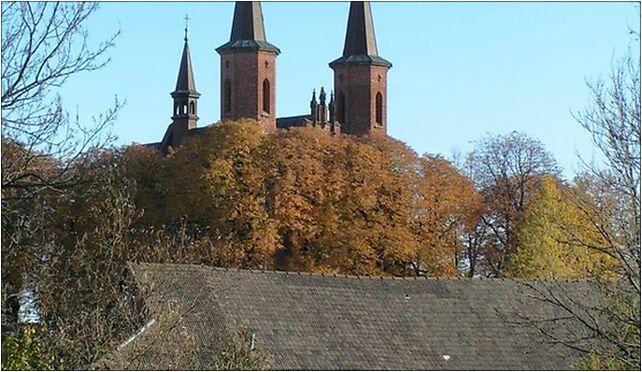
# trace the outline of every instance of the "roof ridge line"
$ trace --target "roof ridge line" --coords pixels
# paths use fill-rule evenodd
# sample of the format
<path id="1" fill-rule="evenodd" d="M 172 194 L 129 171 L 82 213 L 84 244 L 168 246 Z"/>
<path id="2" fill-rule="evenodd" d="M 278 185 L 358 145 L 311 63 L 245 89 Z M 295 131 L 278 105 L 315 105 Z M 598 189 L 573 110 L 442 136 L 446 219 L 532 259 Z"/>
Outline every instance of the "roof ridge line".
<path id="1" fill-rule="evenodd" d="M 367 279 L 372 280 L 421 280 L 446 281 L 510 281 L 518 283 L 566 283 L 570 282 L 577 283 L 590 283 L 595 282 L 589 279 L 573 278 L 561 279 L 557 280 L 548 278 L 536 280 L 517 278 L 510 278 L 476 277 L 471 278 L 459 276 L 453 277 L 448 277 L 412 276 L 386 275 L 371 275 L 367 274 L 361 275 L 333 273 L 317 273 L 305 271 L 293 271 L 270 269 L 249 269 L 212 266 L 204 264 L 176 263 L 162 263 L 126 261 L 131 270 L 137 265 L 166 266 L 170 266 L 186 270 L 190 268 L 204 268 L 219 271 L 228 271 L 256 273 L 301 276 L 301 275 L 335 278 Z"/>

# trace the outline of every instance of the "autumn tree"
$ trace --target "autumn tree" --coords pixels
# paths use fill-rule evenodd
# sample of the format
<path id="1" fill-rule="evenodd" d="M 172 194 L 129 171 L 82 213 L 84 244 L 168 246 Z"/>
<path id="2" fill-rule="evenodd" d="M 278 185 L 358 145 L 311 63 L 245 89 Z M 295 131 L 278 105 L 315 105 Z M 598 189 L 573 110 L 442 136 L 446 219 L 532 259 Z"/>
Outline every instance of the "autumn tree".
<path id="1" fill-rule="evenodd" d="M 342 270 L 357 274 L 404 273 L 407 269 L 408 264 L 416 254 L 417 242 L 408 222 L 412 216 L 412 209 L 416 186 L 416 176 L 415 172 L 416 154 L 399 142 L 385 137 L 359 138 L 347 137 L 344 149 L 345 188 L 342 192 L 343 199 L 338 203 L 341 226 L 337 239 L 333 245 L 338 252 L 344 252 L 345 263 Z"/>
<path id="2" fill-rule="evenodd" d="M 136 258 L 137 247 L 134 243 L 132 227 L 139 214 L 127 193 L 126 181 L 118 174 L 112 153 L 108 151 L 98 151 L 87 154 L 73 165 L 74 172 L 84 179 L 92 181 L 79 183 L 65 192 L 53 209 L 51 242 L 41 250 L 45 260 L 38 269 L 36 294 L 38 315 L 46 352 L 63 360 L 67 368 L 77 369 L 86 367 L 136 329 L 144 314 L 142 303 L 133 296 L 133 289 L 127 266 L 127 260 Z"/>
<path id="3" fill-rule="evenodd" d="M 485 242 L 484 262 L 488 275 L 500 276 L 509 256 L 515 251 L 517 243 L 516 228 L 525 211 L 526 204 L 544 174 L 557 175 L 559 171 L 556 162 L 550 153 L 546 151 L 542 143 L 522 133 L 512 132 L 506 135 L 489 136 L 478 142 L 474 150 L 468 156 L 467 162 L 474 168 L 474 181 L 484 198 L 486 209 L 480 219 L 489 230 L 489 241 Z"/>
<path id="4" fill-rule="evenodd" d="M 470 179 L 464 176 L 446 160 L 438 156 L 425 155 L 420 160 L 420 175 L 416 211 L 417 215 L 413 222 L 416 226 L 419 240 L 419 246 L 415 269 L 419 273 L 435 276 L 454 276 L 458 274 L 460 264 L 463 259 L 468 257 L 464 251 L 466 235 L 473 233 L 483 207 L 483 200 Z"/>
<path id="5" fill-rule="evenodd" d="M 408 223 L 412 210 L 413 180 L 414 174 L 412 166 L 417 156 L 399 142 L 385 138 L 363 139 L 340 136 L 332 137 L 314 128 L 301 128 L 281 132 L 267 137 L 262 152 L 266 177 L 267 207 L 279 227 L 282 248 L 277 254 L 277 267 L 284 269 L 371 274 L 386 272 L 404 272 L 416 249 L 416 242 Z"/>
<path id="6" fill-rule="evenodd" d="M 345 159 L 341 138 L 333 138 L 320 131 L 300 128 L 295 128 L 266 138 L 260 150 L 262 170 L 266 178 L 266 207 L 276 222 L 281 241 L 280 248 L 276 253 L 276 267 L 291 270 L 318 270 L 332 261 L 330 251 L 332 246 L 330 239 L 340 233 L 339 202 L 343 197 L 345 186 L 345 172 L 343 167 Z"/>
<path id="7" fill-rule="evenodd" d="M 525 214 L 517 227 L 517 247 L 514 254 L 509 259 L 508 263 L 503 272 L 503 276 L 531 279 L 612 278 L 616 270 L 616 263 L 608 253 L 596 248 L 607 246 L 597 229 L 586 219 L 586 215 L 577 206 L 577 199 L 588 197 L 579 190 L 566 186 L 552 176 L 543 177 L 538 187 L 528 201 Z M 577 243 L 580 241 L 589 242 L 596 249 L 588 249 L 586 245 Z"/>
<path id="8" fill-rule="evenodd" d="M 264 176 L 260 169 L 260 147 L 265 137 L 257 123 L 248 119 L 237 122 L 224 122 L 207 129 L 203 135 L 188 141 L 165 162 L 167 167 L 161 182 L 151 179 L 162 191 L 162 199 L 157 208 L 150 210 L 152 214 L 164 209 L 164 217 L 158 220 L 170 225 L 182 219 L 187 222 L 194 238 L 207 237 L 213 245 L 215 259 L 211 265 L 251 268 L 273 267 L 272 256 L 278 245 L 274 222 L 267 213 L 265 205 Z"/>
<path id="9" fill-rule="evenodd" d="M 386 137 L 361 138 L 349 136 L 329 136 L 316 128 L 298 128 L 266 134 L 251 120 L 218 123 L 185 142 L 176 152 L 165 158 L 139 146 L 126 149 L 122 157 L 122 168 L 134 185 L 132 197 L 138 207 L 144 210 L 139 228 L 165 229 L 169 226 L 186 226 L 188 238 L 197 245 L 202 257 L 190 256 L 189 260 L 221 266 L 276 268 L 286 270 L 363 274 L 409 274 L 411 265 L 416 265 L 415 273 L 446 276 L 455 274 L 461 255 L 460 234 L 476 219 L 470 214 L 478 214 L 480 198 L 470 183 L 442 159 L 419 157 L 404 144 Z M 471 203 L 466 207 L 457 200 Z"/>
<path id="10" fill-rule="evenodd" d="M 38 249 L 50 245 L 48 227 L 51 201 L 65 192 L 68 187 L 78 181 L 69 165 L 89 148 L 102 146 L 111 139 L 105 129 L 112 123 L 121 104 L 117 102 L 105 112 L 97 115 L 90 124 L 85 124 L 78 119 L 72 120 L 64 110 L 57 89 L 70 77 L 101 68 L 109 61 L 106 55 L 116 35 L 111 36 L 92 50 L 85 24 L 87 19 L 98 8 L 96 3 L 52 3 L 6 2 L 2 5 L 2 178 L 2 292 L 4 321 L 15 321 L 18 317 L 17 299 L 21 290 L 31 285 L 22 281 L 34 276 L 36 258 L 42 256 Z"/>

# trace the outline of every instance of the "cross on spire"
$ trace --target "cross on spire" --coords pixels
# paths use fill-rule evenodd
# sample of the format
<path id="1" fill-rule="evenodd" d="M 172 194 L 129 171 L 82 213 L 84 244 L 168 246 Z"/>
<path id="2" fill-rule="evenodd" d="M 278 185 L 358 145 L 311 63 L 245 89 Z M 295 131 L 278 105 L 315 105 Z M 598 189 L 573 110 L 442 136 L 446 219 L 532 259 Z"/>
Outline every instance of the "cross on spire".
<path id="1" fill-rule="evenodd" d="M 188 23 L 190 19 L 188 15 L 186 14 L 184 18 L 185 22 L 185 27 L 184 32 L 185 30 L 185 36 L 184 40 L 187 41 L 188 39 Z"/>

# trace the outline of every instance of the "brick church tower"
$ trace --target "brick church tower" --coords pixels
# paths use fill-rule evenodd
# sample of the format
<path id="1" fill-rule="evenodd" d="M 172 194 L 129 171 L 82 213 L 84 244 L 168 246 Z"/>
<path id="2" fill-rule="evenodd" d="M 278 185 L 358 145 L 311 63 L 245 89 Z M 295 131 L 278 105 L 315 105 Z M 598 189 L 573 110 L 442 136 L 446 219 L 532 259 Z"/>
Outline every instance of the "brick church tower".
<path id="1" fill-rule="evenodd" d="M 266 40 L 261 6 L 259 2 L 244 2 L 238 1 L 235 5 L 234 15 L 230 41 L 215 50 L 221 55 L 221 120 L 234 120 L 242 118 L 256 119 L 266 131 L 276 130 L 276 109 L 275 95 L 276 83 L 275 79 L 276 57 L 281 51 Z"/>
<path id="2" fill-rule="evenodd" d="M 333 61 L 329 65 L 334 71 L 334 111 L 334 119 L 341 124 L 341 132 L 354 135 L 387 134 L 387 73 L 392 64 L 378 55 L 374 28 L 370 6 L 369 2 L 351 2 L 348 20 L 343 56 Z"/>

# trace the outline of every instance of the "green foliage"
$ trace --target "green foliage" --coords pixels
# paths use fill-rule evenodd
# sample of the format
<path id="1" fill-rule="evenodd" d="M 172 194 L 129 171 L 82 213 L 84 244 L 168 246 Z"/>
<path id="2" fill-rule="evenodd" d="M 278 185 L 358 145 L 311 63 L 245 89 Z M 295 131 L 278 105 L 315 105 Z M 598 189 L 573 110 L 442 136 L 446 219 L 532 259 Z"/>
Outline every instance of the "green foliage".
<path id="1" fill-rule="evenodd" d="M 10 334 L 4 337 L 2 344 L 2 370 L 54 370 L 54 358 L 46 355 L 43 351 L 40 339 L 34 326 L 26 325 L 16 334 Z M 62 368 L 62 366 L 58 366 L 55 368 Z"/>
<path id="2" fill-rule="evenodd" d="M 216 370 L 268 370 L 272 369 L 272 360 L 265 354 L 253 348 L 255 341 L 252 334 L 246 329 L 242 328 L 237 331 L 227 329 L 224 337 L 221 341 L 221 346 L 209 369 Z"/>

